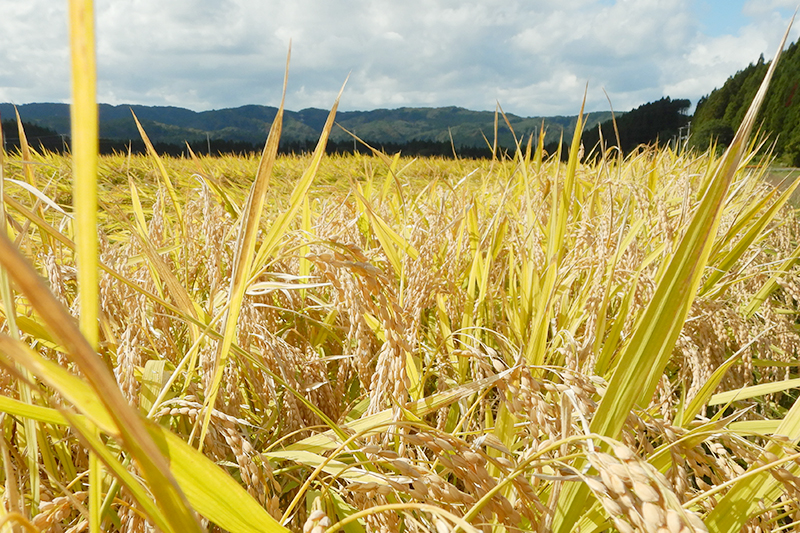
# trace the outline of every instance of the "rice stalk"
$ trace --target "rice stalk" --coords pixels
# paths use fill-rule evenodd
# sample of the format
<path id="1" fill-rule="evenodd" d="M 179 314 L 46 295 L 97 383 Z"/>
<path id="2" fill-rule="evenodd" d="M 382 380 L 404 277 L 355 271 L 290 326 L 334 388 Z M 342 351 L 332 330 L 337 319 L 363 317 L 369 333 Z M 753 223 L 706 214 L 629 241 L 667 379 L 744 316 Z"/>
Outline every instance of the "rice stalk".
<path id="1" fill-rule="evenodd" d="M 201 428 L 198 448 L 202 451 L 203 444 L 207 432 L 212 410 L 216 404 L 216 400 L 223 373 L 238 324 L 238 320 L 246 285 L 250 277 L 256 243 L 256 239 L 273 165 L 277 152 L 283 117 L 283 109 L 288 78 L 289 57 L 288 56 L 284 80 L 282 99 L 263 151 L 258 171 L 242 212 L 229 291 L 226 316 L 223 320 L 223 334 L 222 341 L 218 346 L 213 364 L 209 370 L 212 376 L 206 392 L 205 411 Z"/>
<path id="2" fill-rule="evenodd" d="M 50 165 L 56 174 L 47 189 L 25 188 L 23 157 L 7 157 L 3 196 L 10 244 L 0 255 L 19 292 L 3 302 L 4 323 L 18 322 L 19 338 L 1 335 L 0 409 L 7 448 L 2 471 L 17 502 L 31 495 L 28 435 L 17 427 L 37 425 L 40 506 L 6 508 L 8 524 L 49 529 L 103 528 L 112 531 L 181 530 L 163 500 L 183 493 L 182 513 L 200 515 L 199 529 L 344 531 L 563 530 L 599 531 L 741 529 L 786 530 L 799 520 L 795 359 L 800 343 L 793 318 L 800 296 L 795 257 L 800 225 L 754 159 L 760 142 L 738 142 L 742 158 L 647 148 L 624 159 L 601 147 L 597 159 L 582 159 L 574 136 L 567 165 L 544 151 L 541 135 L 490 161 L 411 159 L 389 154 L 323 157 L 324 138 L 313 155 L 271 157 L 267 185 L 260 156 L 180 159 L 144 157 L 123 154 L 99 158 L 97 181 L 106 193 L 96 217 L 102 362 L 70 321 L 81 311 L 70 219 L 59 208 L 69 200 L 72 175 L 67 157 L 31 152 L 32 163 Z M 105 487 L 88 479 L 91 452 L 108 473 Z M 34 268 L 47 274 L 48 293 L 34 274 L 12 250 L 24 250 Z M 33 224 L 51 241 L 51 253 L 41 254 L 43 238 L 26 230 Z M 734 520 L 714 506 L 719 504 L 748 511 Z M 688 294 L 668 303 L 669 284 Z M 27 404 L 19 385 L 30 387 L 32 401 Z M 168 236 L 182 222 L 185 233 Z M 224 364 L 216 358 L 225 344 Z"/>
<path id="3" fill-rule="evenodd" d="M 788 36 L 788 28 L 757 94 L 731 145 L 725 153 L 706 189 L 696 213 L 659 282 L 654 295 L 639 321 L 639 325 L 620 357 L 620 361 L 590 426 L 593 432 L 614 438 L 618 436 L 630 410 L 635 404 L 648 405 L 686 319 L 703 275 L 703 269 L 707 263 L 721 217 L 723 202 L 743 156 L 743 152 L 781 52 Z M 569 495 L 560 500 L 553 531 L 568 531 L 579 517 L 588 486 L 575 484 L 568 488 Z"/>

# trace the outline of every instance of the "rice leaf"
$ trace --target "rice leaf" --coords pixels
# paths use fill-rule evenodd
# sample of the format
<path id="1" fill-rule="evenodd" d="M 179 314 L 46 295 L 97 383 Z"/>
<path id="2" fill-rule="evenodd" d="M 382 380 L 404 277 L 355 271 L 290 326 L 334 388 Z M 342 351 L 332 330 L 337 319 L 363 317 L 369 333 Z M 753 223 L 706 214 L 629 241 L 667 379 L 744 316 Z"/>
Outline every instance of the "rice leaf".
<path id="1" fill-rule="evenodd" d="M 568 220 L 573 209 L 573 197 L 575 190 L 575 176 L 577 168 L 584 120 L 585 93 L 573 135 L 565 176 L 562 182 L 556 184 L 555 194 L 551 196 L 551 208 L 547 228 L 545 260 L 546 264 L 536 307 L 537 311 L 534 320 L 533 337 L 526 346 L 525 357 L 529 364 L 539 366 L 544 363 L 550 322 L 552 317 L 555 294 L 557 289 L 560 266 L 567 248 L 564 239 Z"/>
<path id="2" fill-rule="evenodd" d="M 94 19 L 92 2 L 88 0 L 72 0 L 69 4 L 72 69 L 72 85 L 71 128 L 74 186 L 76 250 L 81 307 L 80 321 L 81 331 L 92 348 L 98 346 L 99 288 L 97 266 L 98 247 L 97 240 L 97 191 L 96 187 L 99 143 L 98 139 L 99 131 L 98 112 L 96 100 L 96 81 Z"/>
<path id="3" fill-rule="evenodd" d="M 139 197 L 138 190 L 132 178 L 129 175 L 129 186 L 131 194 L 131 199 L 134 217 L 139 234 L 144 238 L 146 238 L 148 228 L 141 202 Z"/>
<path id="4" fill-rule="evenodd" d="M 0 412 L 6 413 L 15 417 L 26 419 L 30 419 L 42 423 L 58 425 L 66 425 L 69 423 L 60 412 L 52 408 L 29 404 L 24 402 L 0 395 Z"/>
<path id="5" fill-rule="evenodd" d="M 254 264 L 256 270 L 260 270 L 264 263 L 273 253 L 279 242 L 285 234 L 290 224 L 302 206 L 311 185 L 317 173 L 321 161 L 325 153 L 325 149 L 334 121 L 340 100 L 344 90 L 347 79 L 340 90 L 329 114 L 309 164 L 293 190 L 289 200 L 290 204 L 288 209 L 276 218 L 271 226 L 260 246 Z"/>
<path id="6" fill-rule="evenodd" d="M 737 434 L 749 433 L 750 434 L 766 436 L 776 434 L 782 420 L 750 420 L 748 421 L 733 422 L 727 426 L 729 430 Z"/>
<path id="7" fill-rule="evenodd" d="M 403 406 L 403 411 L 415 417 L 422 417 L 484 389 L 504 378 L 512 371 L 510 369 L 483 379 L 467 383 L 456 388 L 427 396 L 415 402 L 410 402 Z M 330 430 L 326 432 L 311 436 L 290 445 L 285 449 L 295 451 L 306 451 L 318 454 L 337 448 L 342 443 Z M 390 408 L 354 421 L 347 425 L 347 430 L 356 433 L 363 433 L 365 437 L 373 433 L 368 431 L 372 428 L 380 428 L 392 420 L 394 409 Z M 375 434 L 381 429 L 375 429 Z"/>
<path id="8" fill-rule="evenodd" d="M 264 204 L 274 163 L 277 153 L 282 125 L 290 55 L 288 53 L 281 103 L 269 133 L 260 161 L 258 171 L 243 209 L 236 246 L 227 304 L 227 313 L 223 320 L 223 332 L 222 341 L 218 344 L 213 371 L 213 378 L 206 393 L 203 416 L 198 448 L 202 450 L 203 445 L 229 353 L 236 332 L 238 319 L 247 285 L 250 279 L 257 236 Z"/>
<path id="9" fill-rule="evenodd" d="M 180 236 L 185 237 L 186 233 L 185 223 L 182 210 L 178 196 L 171 179 L 167 170 L 140 122 L 131 108 L 131 113 L 141 137 L 146 147 L 148 153 L 155 161 L 159 170 L 160 175 L 166 188 L 178 221 L 180 232 Z"/>
<path id="10" fill-rule="evenodd" d="M 750 476 L 746 473 L 733 484 L 726 494 L 715 505 L 704 520 L 709 530 L 722 533 L 732 533 L 741 531 L 743 526 L 750 518 L 764 512 L 781 495 L 782 489 L 782 483 L 767 471 Z M 788 437 L 789 441 L 796 443 L 800 438 L 800 400 L 797 400 L 775 430 L 773 434 Z M 786 455 L 783 447 L 777 443 L 771 442 L 765 447 L 765 453 L 769 453 L 780 458 Z M 758 462 L 767 463 L 772 462 L 763 454 Z M 748 470 L 759 467 L 757 463 Z"/>
<path id="11" fill-rule="evenodd" d="M 346 479 L 353 482 L 366 483 L 370 482 L 382 485 L 388 485 L 384 477 L 368 472 L 359 467 L 353 467 L 346 463 L 305 450 L 280 450 L 282 451 L 263 452 L 263 456 L 274 459 L 286 460 L 316 468 L 324 464 L 322 471 L 334 476 Z"/>
<path id="12" fill-rule="evenodd" d="M 26 190 L 40 202 L 44 204 L 68 218 L 72 218 L 72 216 L 45 194 L 34 186 L 23 181 L 7 178 L 8 183 L 13 183 Z"/>
<path id="13" fill-rule="evenodd" d="M 177 436 L 162 427 L 150 424 L 150 433 L 162 452 L 171 459 L 170 468 L 192 506 L 196 511 L 223 529 L 235 533 L 281 533 L 290 531 L 275 520 L 271 515 L 230 476 L 204 455 L 184 442 Z"/>
<path id="14" fill-rule="evenodd" d="M 800 387 L 800 378 L 786 380 L 744 387 L 738 389 L 715 394 L 707 401 L 709 406 L 725 404 L 733 402 L 789 390 Z"/>
<path id="15" fill-rule="evenodd" d="M 168 467 L 194 509 L 213 522 L 226 530 L 245 533 L 263 531 L 265 526 L 270 531 L 286 531 L 232 479 L 204 456 L 167 430 L 149 421 L 142 419 L 149 438 L 156 444 L 159 454 L 169 458 Z M 1 406 L 11 408 L 16 414 L 31 413 L 50 421 L 62 424 L 65 415 L 71 427 L 78 429 L 85 438 L 92 439 L 95 428 L 109 435 L 124 438 L 113 415 L 107 411 L 105 403 L 92 388 L 56 364 L 41 358 L 26 346 L 0 334 L 0 353 L 13 357 L 54 388 L 86 417 L 87 422 L 81 422 L 82 418 L 62 412 L 60 417 L 41 408 L 32 410 L 18 402 L 3 400 Z M 99 444 L 96 451 L 107 465 L 112 465 L 115 460 L 110 458 L 105 446 Z M 170 531 L 183 531 L 165 522 L 160 526 Z M 119 476 L 119 469 L 114 466 L 113 471 Z M 122 478 L 127 487 L 130 479 Z M 227 498 L 219 498 L 220 490 Z"/>
<path id="16" fill-rule="evenodd" d="M 684 235 L 671 257 L 651 300 L 637 324 L 630 340 L 619 356 L 619 362 L 590 425 L 591 432 L 617 439 L 631 409 L 636 405 L 647 405 L 664 370 L 698 289 L 717 231 L 724 201 L 730 184 L 734 177 L 782 49 L 788 35 L 788 29 L 762 84 L 730 146 L 724 155 L 701 199 L 700 204 Z M 567 533 L 580 517 L 587 503 L 590 489 L 584 484 L 569 483 L 559 500 L 553 528 L 556 533 Z"/>
<path id="17" fill-rule="evenodd" d="M 46 287 L 41 279 L 4 234 L 0 233 L 0 262 L 20 289 L 55 335 L 63 344 L 108 414 L 113 419 L 114 434 L 119 434 L 123 445 L 136 461 L 151 490 L 156 501 L 174 531 L 199 531 L 198 525 L 168 468 L 166 459 L 160 454 L 145 429 L 141 416 L 126 401 L 106 366 L 86 339 L 75 326 L 72 318 Z M 15 361 L 24 365 L 40 379 L 46 379 L 47 375 L 40 375 L 25 364 L 33 359 Z M 53 368 L 39 367 L 39 369 L 48 368 L 47 372 L 54 372 Z"/>
<path id="18" fill-rule="evenodd" d="M 91 0 L 71 0 L 69 4 L 72 69 L 72 93 L 71 120 L 73 165 L 77 276 L 81 311 L 79 317 L 81 333 L 92 348 L 97 349 L 99 342 L 98 320 L 100 313 L 99 290 L 99 278 L 97 270 L 98 245 L 97 240 L 97 176 L 99 141 L 99 122 L 96 98 L 96 72 L 94 44 L 94 12 Z M 96 453 L 89 453 L 89 528 L 91 533 L 99 533 L 101 525 L 102 474 Z"/>
<path id="19" fill-rule="evenodd" d="M 199 160 L 187 141 L 186 145 L 189 153 L 197 169 L 198 173 L 197 175 L 222 199 L 225 209 L 234 219 L 238 219 L 241 213 L 239 207 L 233 203 L 229 196 L 216 180 L 215 180 L 205 173 Z"/>
<path id="20" fill-rule="evenodd" d="M 25 418 L 23 422 L 26 442 L 28 443 L 26 455 L 33 506 L 38 507 L 40 499 L 39 448 L 37 436 L 37 426 L 34 420 Z M 8 275 L 4 268 L 0 268 L 0 294 L 5 312 L 9 334 L 13 339 L 20 340 L 20 330 L 18 322 L 16 301 Z M 4 169 L 4 140 L 1 126 L 0 129 L 0 231 L 6 236 L 11 237 L 7 221 L 5 201 L 3 200 L 6 180 Z M 24 379 L 18 380 L 17 387 L 20 397 L 26 405 L 33 407 L 33 396 L 29 383 L 32 377 L 23 367 L 18 366 L 17 370 L 21 373 Z M 23 148 L 23 162 L 25 159 L 25 150 L 27 146 L 23 132 L 20 137 Z M 21 122 L 17 112 L 18 124 L 22 132 Z M 26 172 L 30 170 L 26 167 Z"/>
<path id="21" fill-rule="evenodd" d="M 37 195 L 32 192 L 32 190 L 38 190 L 35 175 L 33 171 L 34 164 L 32 151 L 29 145 L 22 121 L 17 108 L 14 106 L 20 145 L 20 149 L 22 160 L 24 181 L 30 189 L 27 188 L 33 207 L 40 216 L 44 218 L 44 208 L 37 201 Z M 39 229 L 44 247 L 48 250 L 52 243 L 46 234 Z"/>
<path id="22" fill-rule="evenodd" d="M 680 416 L 676 416 L 676 424 L 685 426 L 689 424 L 701 410 L 703 405 L 715 405 L 710 402 L 718 395 L 712 396 L 722 379 L 731 367 L 739 361 L 745 351 L 750 349 L 751 345 L 755 343 L 760 337 L 768 333 L 771 329 L 767 329 L 761 334 L 739 349 L 736 353 L 732 355 L 712 373 Z"/>
<path id="23" fill-rule="evenodd" d="M 402 262 L 400 251 L 410 256 L 415 259 L 419 257 L 419 252 L 412 246 L 400 235 L 392 229 L 382 217 L 374 211 L 367 200 L 356 190 L 354 190 L 355 194 L 361 201 L 370 220 L 372 229 L 397 277 L 403 279 L 403 273 Z"/>
<path id="24" fill-rule="evenodd" d="M 90 449 L 93 455 L 104 462 L 115 473 L 123 473 L 121 479 L 136 498 L 142 498 L 145 509 L 152 511 L 152 519 L 167 531 L 173 531 L 164 520 L 160 511 L 151 504 L 149 496 L 129 472 L 124 468 L 119 463 L 102 443 L 97 434 L 98 429 L 116 435 L 114 421 L 90 387 L 56 364 L 43 359 L 26 345 L 0 333 L 0 353 L 9 358 L 16 364 L 24 366 L 27 371 L 38 376 L 49 385 L 61 392 L 64 398 L 88 416 L 89 422 L 64 410 L 60 411 L 60 418 L 69 424 L 77 432 Z M 99 522 L 100 518 L 98 513 L 100 508 L 98 503 L 94 520 Z M 1 363 L 11 369 L 11 362 L 0 360 Z M 43 414 L 41 408 L 32 413 Z M 100 470 L 95 466 L 95 472 Z M 47 416 L 55 419 L 55 416 Z"/>
<path id="25" fill-rule="evenodd" d="M 752 317 L 760 308 L 769 297 L 779 286 L 778 280 L 787 274 L 793 266 L 795 266 L 800 258 L 800 246 L 798 246 L 790 256 L 786 258 L 759 290 L 752 298 L 744 309 L 744 315 L 748 318 Z"/>
<path id="26" fill-rule="evenodd" d="M 146 362 L 143 370 L 139 405 L 143 412 L 147 413 L 150 412 L 166 381 L 165 371 L 166 361 L 162 360 L 151 360 Z"/>
<path id="27" fill-rule="evenodd" d="M 772 222 L 778 212 L 785 204 L 789 199 L 800 183 L 800 180 L 795 180 L 793 184 L 786 189 L 764 214 L 756 218 L 745 234 L 719 262 L 718 264 L 708 276 L 701 289 L 700 295 L 711 291 L 714 286 L 739 260 L 763 232 L 767 225 Z"/>

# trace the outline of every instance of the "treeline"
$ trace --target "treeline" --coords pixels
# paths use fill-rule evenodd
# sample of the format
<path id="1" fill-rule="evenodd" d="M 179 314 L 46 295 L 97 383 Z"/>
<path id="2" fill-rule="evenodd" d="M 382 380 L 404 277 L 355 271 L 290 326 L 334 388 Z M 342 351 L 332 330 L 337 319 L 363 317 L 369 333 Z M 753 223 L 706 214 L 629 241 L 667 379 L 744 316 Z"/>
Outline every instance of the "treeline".
<path id="1" fill-rule="evenodd" d="M 615 120 L 619 134 L 618 140 L 613 120 L 606 121 L 598 127 L 585 131 L 583 135 L 583 141 L 587 155 L 599 145 L 601 131 L 605 146 L 619 146 L 625 155 L 644 145 L 657 144 L 664 145 L 676 142 L 683 134 L 692 118 L 688 113 L 691 103 L 688 99 L 677 99 L 673 100 L 669 97 L 665 97 L 657 101 L 644 104 L 633 110 L 620 116 Z"/>
<path id="2" fill-rule="evenodd" d="M 401 153 L 406 156 L 417 157 L 432 157 L 473 159 L 492 158 L 492 151 L 488 147 L 461 146 L 454 149 L 451 143 L 443 141 L 413 139 L 407 142 L 366 142 L 369 146 L 358 142 L 342 141 L 327 141 L 326 152 L 330 154 L 372 154 L 370 147 L 388 154 Z M 307 153 L 313 151 L 317 143 L 310 141 L 304 142 L 291 142 L 281 146 L 281 150 L 285 153 Z M 500 147 L 501 152 L 509 150 Z"/>
<path id="3" fill-rule="evenodd" d="M 59 134 L 54 130 L 29 123 L 23 123 L 24 133 L 29 145 L 33 148 L 39 151 L 48 151 L 62 153 L 67 149 L 69 140 L 68 136 Z M 20 144 L 20 137 L 17 122 L 13 120 L 2 120 L 3 144 L 7 152 L 13 152 L 19 150 Z"/>
<path id="4" fill-rule="evenodd" d="M 453 146 L 448 142 L 415 139 L 405 143 L 391 142 L 367 143 L 374 148 L 389 153 L 400 152 L 405 155 L 415 157 L 433 157 L 454 158 Z M 236 155 L 258 153 L 263 149 L 263 144 L 221 139 L 199 139 L 188 143 L 194 153 L 200 155 Z M 37 150 L 64 153 L 69 151 L 70 139 L 68 135 L 61 135 L 51 129 L 28 123 L 22 123 L 29 146 Z M 146 154 L 146 146 L 142 140 L 121 140 L 99 139 L 99 153 L 106 155 L 121 153 Z M 359 142 L 337 141 L 328 140 L 325 153 L 334 154 L 371 153 L 370 148 Z M 13 152 L 20 149 L 20 140 L 16 122 L 12 120 L 2 121 L 4 145 L 7 152 Z M 316 146 L 316 140 L 282 142 L 279 146 L 279 154 L 300 154 L 312 152 Z M 492 151 L 487 147 L 460 146 L 456 148 L 455 153 L 459 158 L 474 159 L 492 157 Z M 186 143 L 179 144 L 156 142 L 152 144 L 159 154 L 180 157 L 189 155 Z M 509 151 L 505 147 L 500 151 Z"/>
<path id="5" fill-rule="evenodd" d="M 619 145 L 624 154 L 628 154 L 642 145 L 674 142 L 682 136 L 691 118 L 688 114 L 690 100 L 665 98 L 645 104 L 616 118 L 617 131 L 611 119 L 583 132 L 583 142 L 587 156 L 599 153 L 595 149 L 599 144 L 601 133 L 606 147 L 618 145 L 617 129 L 619 133 Z M 492 150 L 487 146 L 453 146 L 450 142 L 424 139 L 413 139 L 406 142 L 367 142 L 371 147 L 386 153 L 401 153 L 407 156 L 475 159 L 492 157 Z M 188 143 L 194 153 L 201 155 L 215 155 L 259 153 L 263 148 L 263 143 L 207 138 L 193 140 Z M 24 124 L 26 135 L 30 144 L 35 148 L 58 152 L 69 150 L 69 137 L 35 124 Z M 100 154 L 127 153 L 146 154 L 146 147 L 141 139 L 125 140 L 100 139 Z M 371 153 L 370 147 L 356 140 L 329 140 L 325 152 L 333 154 Z M 316 140 L 280 142 L 279 149 L 280 154 L 298 154 L 309 153 L 316 148 Z M 189 156 L 186 143 L 154 142 L 157 153 L 178 157 Z M 6 149 L 12 151 L 20 147 L 16 123 L 12 121 L 4 121 L 3 128 L 6 140 Z M 549 154 L 555 154 L 558 148 L 558 143 L 549 143 L 544 147 Z M 500 146 L 497 154 L 513 154 L 515 148 Z M 569 155 L 566 147 L 561 154 L 565 160 Z M 571 139 L 565 137 L 564 142 L 569 143 Z M 721 140 L 728 138 L 720 136 Z"/>
<path id="6" fill-rule="evenodd" d="M 627 155 L 643 146 L 652 145 L 673 145 L 686 140 L 689 124 L 693 118 L 687 113 L 692 103 L 687 99 L 673 99 L 665 97 L 657 101 L 644 104 L 629 112 L 622 114 L 616 118 L 616 130 L 612 119 L 584 131 L 581 138 L 585 153 L 584 158 L 596 158 L 600 156 L 601 132 L 604 149 L 615 146 L 620 148 L 623 154 Z M 572 139 L 564 138 L 560 159 L 566 161 L 569 156 L 569 145 Z M 544 146 L 546 153 L 555 154 L 558 150 L 558 143 L 549 143 Z"/>
<path id="7" fill-rule="evenodd" d="M 793 166 L 800 166 L 800 89 L 800 47 L 796 41 L 783 52 L 757 120 L 761 130 L 770 134 L 770 141 L 775 141 L 775 154 L 781 163 Z M 723 146 L 730 143 L 768 70 L 770 62 L 765 62 L 763 54 L 758 60 L 729 78 L 724 85 L 699 101 L 693 121 L 692 145 L 700 149 L 707 149 L 713 139 Z"/>

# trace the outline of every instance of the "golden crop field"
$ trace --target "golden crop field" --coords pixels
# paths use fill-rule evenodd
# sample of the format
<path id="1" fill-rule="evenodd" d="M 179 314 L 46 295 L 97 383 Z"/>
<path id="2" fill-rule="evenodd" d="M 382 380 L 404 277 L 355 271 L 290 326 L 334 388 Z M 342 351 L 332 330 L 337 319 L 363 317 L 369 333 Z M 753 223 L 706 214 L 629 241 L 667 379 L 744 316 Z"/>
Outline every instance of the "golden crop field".
<path id="1" fill-rule="evenodd" d="M 788 200 L 797 185 L 772 186 L 750 135 L 771 71 L 735 139 L 723 156 L 647 148 L 623 159 L 613 147 L 579 160 L 580 132 L 562 147 L 569 161 L 522 141 L 513 157 L 482 161 L 403 158 L 399 155 L 323 156 L 336 105 L 314 155 L 279 158 L 280 113 L 261 156 L 179 159 L 120 155 L 98 158 L 91 47 L 84 2 L 72 2 L 74 86 L 72 157 L 32 152 L 0 153 L 4 232 L 0 231 L 0 463 L 2 467 L 0 531 L 248 532 L 605 531 L 691 532 L 792 531 L 800 525 L 800 405 L 798 393 L 800 223 Z"/>
<path id="2" fill-rule="evenodd" d="M 111 412 L 130 406 L 160 450 L 186 505 L 226 531 L 301 530 L 391 531 L 466 530 L 570 530 L 632 529 L 678 531 L 733 530 L 742 525 L 770 530 L 796 521 L 796 381 L 798 223 L 787 197 L 763 181 L 764 168 L 740 164 L 720 205 L 718 229 L 707 233 L 706 253 L 684 261 L 685 274 L 665 288 L 723 162 L 710 156 L 649 150 L 620 162 L 612 151 L 599 164 L 563 163 L 534 149 L 507 161 L 453 161 L 391 157 L 276 158 L 247 259 L 241 254 L 248 187 L 259 168 L 259 158 L 158 159 L 120 155 L 100 159 L 98 233 L 100 263 L 97 368 L 84 367 L 69 316 L 81 316 L 75 261 L 76 226 L 71 203 L 71 161 L 61 156 L 12 154 L 5 159 L 7 232 L 50 290 L 4 281 L 4 314 L 2 396 L 6 521 L 27 519 L 38 530 L 82 531 L 96 511 L 102 530 L 145 531 L 145 523 L 174 530 Z M 118 399 L 88 377 L 104 372 Z M 237 303 L 233 281 L 248 258 Z M 751 499 L 754 490 L 772 499 L 763 509 Z M 752 508 L 739 514 L 719 510 L 745 502 Z M 239 308 L 234 329 L 226 327 L 234 304 Z M 557 510 L 572 498 L 570 514 Z"/>

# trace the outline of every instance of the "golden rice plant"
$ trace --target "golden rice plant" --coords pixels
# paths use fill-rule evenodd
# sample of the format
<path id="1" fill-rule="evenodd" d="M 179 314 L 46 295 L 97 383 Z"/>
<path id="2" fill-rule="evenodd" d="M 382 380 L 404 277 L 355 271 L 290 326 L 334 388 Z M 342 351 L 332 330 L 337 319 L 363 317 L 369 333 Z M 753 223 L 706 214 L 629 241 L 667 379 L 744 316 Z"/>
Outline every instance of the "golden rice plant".
<path id="1" fill-rule="evenodd" d="M 2 330 L 0 334 L 0 531 L 348 531 L 620 531 L 790 531 L 800 523 L 800 417 L 797 396 L 800 223 L 787 201 L 797 186 L 770 187 L 750 134 L 771 70 L 733 144 L 723 156 L 646 148 L 623 159 L 614 148 L 598 147 L 587 161 L 579 159 L 580 127 L 568 147 L 569 162 L 522 138 L 513 157 L 485 161 L 413 159 L 382 154 L 322 157 L 337 103 L 313 155 L 277 157 L 281 111 L 262 154 L 249 157 L 160 158 L 141 131 L 149 154 L 98 157 L 91 2 L 71 2 L 73 58 L 73 154 L 67 158 L 24 148 L 17 154 L 0 153 Z"/>

